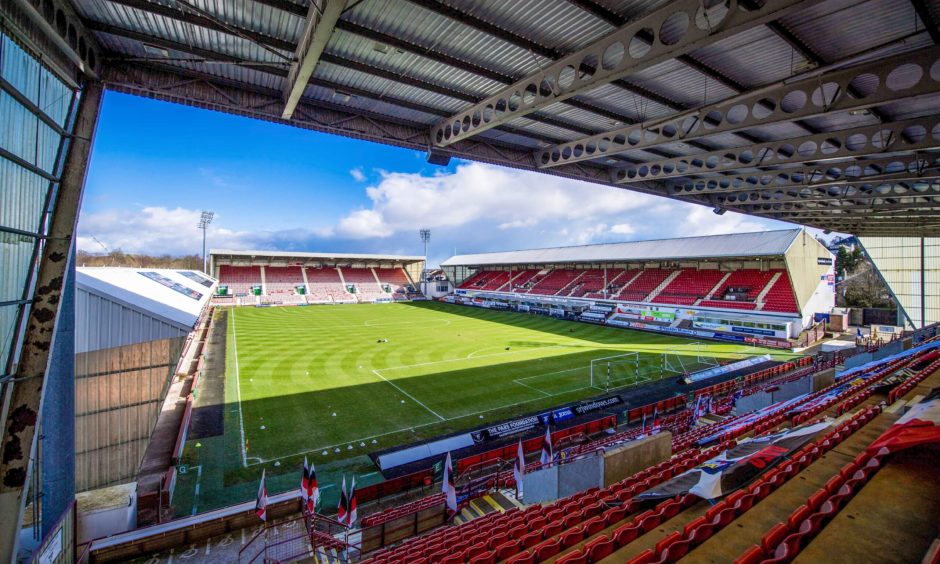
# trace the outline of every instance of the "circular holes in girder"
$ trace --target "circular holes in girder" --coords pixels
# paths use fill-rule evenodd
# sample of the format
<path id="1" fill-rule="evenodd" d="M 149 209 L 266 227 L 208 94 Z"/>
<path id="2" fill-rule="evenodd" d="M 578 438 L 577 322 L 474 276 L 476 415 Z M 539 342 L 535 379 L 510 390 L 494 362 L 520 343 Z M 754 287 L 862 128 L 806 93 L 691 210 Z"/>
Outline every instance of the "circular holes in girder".
<path id="1" fill-rule="evenodd" d="M 939 122 L 933 126 L 931 130 L 931 135 L 934 140 L 940 140 L 940 122 Z"/>
<path id="2" fill-rule="evenodd" d="M 839 151 L 842 147 L 841 141 L 835 137 L 830 137 L 821 143 L 820 147 L 820 151 L 825 155 L 831 155 Z"/>
<path id="3" fill-rule="evenodd" d="M 924 141 L 928 135 L 925 127 L 920 125 L 911 125 L 901 130 L 901 137 L 906 143 L 913 144 L 918 144 Z"/>
<path id="4" fill-rule="evenodd" d="M 674 122 L 670 122 L 665 124 L 661 127 L 660 132 L 664 137 L 669 138 L 673 138 L 677 133 L 677 128 Z"/>
<path id="5" fill-rule="evenodd" d="M 936 60 L 931 66 L 929 70 L 929 74 L 931 78 L 935 81 L 940 81 L 940 59 Z"/>
<path id="6" fill-rule="evenodd" d="M 48 23 L 54 23 L 55 13 L 55 7 L 52 0 L 42 0 L 41 11 L 44 18 Z"/>
<path id="7" fill-rule="evenodd" d="M 509 112 L 514 112 L 519 109 L 522 97 L 518 91 L 515 91 L 509 98 L 507 106 Z"/>
<path id="8" fill-rule="evenodd" d="M 871 140 L 874 147 L 880 149 L 885 149 L 894 145 L 897 141 L 896 137 L 893 131 L 889 129 L 882 129 L 873 135 Z"/>
<path id="9" fill-rule="evenodd" d="M 492 120 L 494 113 L 494 109 L 492 105 L 487 105 L 484 109 L 482 113 L 482 118 L 484 123 L 488 123 Z"/>
<path id="10" fill-rule="evenodd" d="M 541 82 L 539 86 L 539 95 L 544 98 L 552 96 L 555 90 L 553 77 L 545 77 Z"/>
<path id="11" fill-rule="evenodd" d="M 677 44 L 687 32 L 689 27 L 690 21 L 689 15 L 683 11 L 676 11 L 665 19 L 660 28 L 659 39 L 662 44 L 669 46 Z"/>
<path id="12" fill-rule="evenodd" d="M 712 155 L 705 159 L 705 164 L 706 168 L 713 169 L 717 167 L 720 161 L 718 156 Z"/>
<path id="13" fill-rule="evenodd" d="M 444 129 L 444 138 L 449 140 L 452 136 L 452 132 L 450 123 Z"/>
<path id="14" fill-rule="evenodd" d="M 723 117 L 722 113 L 718 110 L 712 110 L 706 114 L 703 120 L 704 126 L 707 129 L 713 129 L 717 127 L 721 124 Z"/>
<path id="15" fill-rule="evenodd" d="M 606 137 L 601 139 L 598 143 L 598 147 L 599 151 L 603 152 L 607 152 L 610 148 L 611 144 L 611 139 Z"/>
<path id="16" fill-rule="evenodd" d="M 584 57 L 580 63 L 578 71 L 578 78 L 583 81 L 592 78 L 598 66 L 597 56 L 593 54 L 589 54 Z"/>
<path id="17" fill-rule="evenodd" d="M 480 126 L 482 119 L 480 110 L 476 110 L 473 114 L 471 121 L 472 126 L 475 128 Z"/>
<path id="18" fill-rule="evenodd" d="M 662 167 L 664 173 L 668 174 L 672 174 L 676 169 L 675 163 L 674 163 L 670 161 L 665 163 Z"/>
<path id="19" fill-rule="evenodd" d="M 785 95 L 781 100 L 780 105 L 780 109 L 785 113 L 792 113 L 800 111 L 805 105 L 807 100 L 807 96 L 805 92 L 801 90 L 792 90 Z"/>
<path id="20" fill-rule="evenodd" d="M 818 148 L 816 142 L 808 140 L 800 144 L 797 149 L 797 152 L 801 158 L 805 158 L 810 157 L 816 153 Z"/>
<path id="21" fill-rule="evenodd" d="M 681 173 L 685 173 L 689 169 L 689 165 L 688 161 L 685 160 L 681 160 L 677 162 L 676 168 L 677 172 Z"/>
<path id="22" fill-rule="evenodd" d="M 868 139 L 866 135 L 860 133 L 856 133 L 848 136 L 845 141 L 845 148 L 851 151 L 858 151 L 864 149 L 868 144 Z"/>
<path id="23" fill-rule="evenodd" d="M 709 2 L 701 2 L 695 16 L 695 25 L 701 30 L 709 31 L 715 29 L 727 16 L 730 11 L 730 0 L 725 0 L 719 3 Z"/>
<path id="24" fill-rule="evenodd" d="M 462 130 L 465 132 L 469 132 L 471 128 L 471 116 L 469 115 L 465 115 L 462 121 Z"/>
<path id="25" fill-rule="evenodd" d="M 591 155 L 595 154 L 597 150 L 597 146 L 595 142 L 589 142 L 587 143 L 586 144 L 585 149 L 588 155 Z"/>
<path id="26" fill-rule="evenodd" d="M 747 164 L 751 163 L 754 159 L 754 155 L 752 151 L 748 150 L 742 150 L 737 156 L 737 161 L 741 164 Z"/>
<path id="27" fill-rule="evenodd" d="M 629 168 L 626 173 L 628 177 L 632 179 L 637 177 L 638 172 L 636 168 Z"/>
<path id="28" fill-rule="evenodd" d="M 618 134 L 614 136 L 612 141 L 615 145 L 622 146 L 626 145 L 627 139 L 625 135 L 621 134 Z"/>
<path id="29" fill-rule="evenodd" d="M 797 152 L 795 148 L 792 144 L 786 143 L 778 147 L 776 151 L 777 157 L 778 159 L 783 161 L 788 160 Z"/>
<path id="30" fill-rule="evenodd" d="M 751 112 L 753 117 L 756 119 L 764 119 L 772 115 L 776 109 L 776 104 L 774 100 L 766 97 L 756 102 L 752 108 Z"/>
<path id="31" fill-rule="evenodd" d="M 839 85 L 835 82 L 827 82 L 814 89 L 811 98 L 812 103 L 818 107 L 828 107 L 838 100 L 842 91 Z"/>
<path id="32" fill-rule="evenodd" d="M 731 124 L 736 124 L 740 123 L 746 119 L 748 115 L 748 107 L 744 104 L 737 104 L 728 110 L 727 115 L 727 121 Z"/>
<path id="33" fill-rule="evenodd" d="M 561 153 L 557 148 L 552 151 L 551 157 L 552 161 L 557 163 L 560 159 L 561 157 Z"/>
<path id="34" fill-rule="evenodd" d="M 616 41 L 609 45 L 604 51 L 601 63 L 604 70 L 609 71 L 613 70 L 619 66 L 623 60 L 625 52 L 625 48 L 622 42 Z"/>
<path id="35" fill-rule="evenodd" d="M 582 156 L 584 152 L 584 148 L 582 144 L 576 144 L 573 150 L 573 154 L 575 158 L 578 158 Z"/>
<path id="36" fill-rule="evenodd" d="M 638 169 L 638 173 L 640 177 L 646 177 L 649 173 L 649 167 L 646 165 L 641 165 Z"/>
<path id="37" fill-rule="evenodd" d="M 899 66 L 891 71 L 886 78 L 886 86 L 891 90 L 896 92 L 912 88 L 918 84 L 923 77 L 923 69 L 918 65 L 912 63 L 908 63 Z"/>
<path id="38" fill-rule="evenodd" d="M 700 158 L 693 158 L 689 160 L 691 167 L 695 169 L 700 169 L 704 167 L 705 166 L 705 162 Z"/>
<path id="39" fill-rule="evenodd" d="M 522 99 L 524 105 L 528 106 L 533 104 L 537 97 L 538 93 L 538 89 L 535 83 L 530 83 L 524 91 Z"/>
<path id="40" fill-rule="evenodd" d="M 653 30 L 649 28 L 641 28 L 631 39 L 628 48 L 629 55 L 634 59 L 639 59 L 646 55 L 650 50 L 655 39 Z"/>
<path id="41" fill-rule="evenodd" d="M 66 35 L 68 27 L 67 19 L 65 14 L 63 10 L 60 9 L 56 11 L 55 20 L 55 27 L 58 34 L 63 37 Z"/>
<path id="42" fill-rule="evenodd" d="M 506 111 L 508 104 L 506 98 L 500 98 L 495 105 L 495 112 L 502 113 Z"/>
<path id="43" fill-rule="evenodd" d="M 864 73 L 853 78 L 849 83 L 849 87 L 852 91 L 852 96 L 859 98 L 865 98 L 875 93 L 878 89 L 880 85 L 880 78 L 876 75 L 872 73 Z"/>
<path id="44" fill-rule="evenodd" d="M 561 89 L 564 90 L 570 87 L 574 81 L 576 76 L 576 72 L 574 66 L 568 65 L 563 68 L 559 73 L 558 78 L 558 84 Z"/>
<path id="45" fill-rule="evenodd" d="M 67 41 L 69 45 L 73 50 L 77 49 L 78 43 L 78 38 L 77 31 L 73 24 L 69 24 L 67 31 Z"/>
<path id="46" fill-rule="evenodd" d="M 627 143 L 632 146 L 637 145 L 642 139 L 642 128 L 637 128 L 630 131 L 627 135 Z"/>
<path id="47" fill-rule="evenodd" d="M 661 173 L 662 169 L 660 165 L 656 164 L 655 164 L 650 167 L 650 175 L 653 176 L 657 176 Z"/>
<path id="48" fill-rule="evenodd" d="M 567 160 L 571 158 L 571 156 L 572 150 L 570 146 L 566 146 L 562 149 L 561 153 L 562 159 Z"/>
<path id="49" fill-rule="evenodd" d="M 547 165 L 550 161 L 550 153 L 546 152 L 542 152 L 540 156 L 539 160 L 542 165 Z"/>
<path id="50" fill-rule="evenodd" d="M 437 129 L 435 137 L 436 141 L 438 144 L 442 142 L 444 138 L 444 133 L 443 129 Z"/>

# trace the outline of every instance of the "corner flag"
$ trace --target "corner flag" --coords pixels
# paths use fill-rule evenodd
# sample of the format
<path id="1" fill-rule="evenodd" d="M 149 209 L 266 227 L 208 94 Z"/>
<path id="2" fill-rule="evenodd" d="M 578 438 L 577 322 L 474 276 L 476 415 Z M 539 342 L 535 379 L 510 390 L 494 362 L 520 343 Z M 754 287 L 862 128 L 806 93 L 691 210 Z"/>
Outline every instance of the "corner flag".
<path id="1" fill-rule="evenodd" d="M 445 502 L 449 511 L 456 513 L 457 509 L 456 492 L 455 481 L 454 481 L 452 464 L 450 451 L 448 452 L 445 461 L 443 473 L 443 477 L 442 490 L 445 496 Z"/>
<path id="2" fill-rule="evenodd" d="M 255 512 L 262 521 L 266 521 L 266 516 L 267 494 L 265 483 L 265 470 L 263 470 L 258 492 L 256 502 Z"/>

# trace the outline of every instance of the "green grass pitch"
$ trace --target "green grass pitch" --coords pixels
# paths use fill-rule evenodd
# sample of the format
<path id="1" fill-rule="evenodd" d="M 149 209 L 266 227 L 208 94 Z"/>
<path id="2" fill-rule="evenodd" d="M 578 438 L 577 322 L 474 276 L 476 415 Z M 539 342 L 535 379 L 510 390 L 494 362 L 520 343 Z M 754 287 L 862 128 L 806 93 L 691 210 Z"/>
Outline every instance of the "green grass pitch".
<path id="1" fill-rule="evenodd" d="M 262 468 L 267 469 L 269 493 L 296 488 L 297 471 L 305 455 L 317 465 L 326 505 L 334 504 L 335 484 L 343 476 L 356 475 L 360 486 L 382 480 L 368 453 L 603 394 L 604 390 L 591 387 L 589 368 L 592 359 L 638 352 L 641 380 L 659 378 L 663 352 L 695 369 L 698 353 L 725 360 L 771 352 L 751 346 L 695 341 L 671 336 L 559 320 L 548 317 L 431 302 L 268 308 L 243 307 L 216 313 L 227 318 L 222 435 L 187 440 L 182 461 L 188 472 L 179 476 L 172 504 L 179 515 L 253 499 Z M 612 388 L 635 383 L 636 371 L 627 363 L 612 366 Z"/>
<path id="2" fill-rule="evenodd" d="M 603 393 L 590 385 L 589 368 L 591 359 L 638 351 L 642 379 L 660 378 L 661 353 L 674 353 L 693 369 L 705 367 L 695 361 L 700 351 L 726 360 L 763 352 L 744 345 L 708 343 L 704 352 L 690 340 L 509 312 L 500 312 L 432 302 L 296 308 L 241 308 L 229 313 L 227 378 L 234 381 L 240 409 L 240 425 L 247 447 L 243 461 L 248 465 L 303 453 L 321 462 L 494 421 L 511 415 Z M 629 365 L 615 365 L 612 386 L 634 384 L 636 371 Z"/>

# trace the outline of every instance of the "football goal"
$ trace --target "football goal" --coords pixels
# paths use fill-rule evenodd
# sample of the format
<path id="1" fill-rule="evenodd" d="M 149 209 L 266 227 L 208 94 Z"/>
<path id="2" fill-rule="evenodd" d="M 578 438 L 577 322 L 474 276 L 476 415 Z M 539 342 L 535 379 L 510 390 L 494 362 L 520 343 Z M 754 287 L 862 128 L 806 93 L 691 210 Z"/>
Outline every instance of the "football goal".
<path id="1" fill-rule="evenodd" d="M 636 384 L 650 379 L 641 374 L 639 353 L 633 352 L 590 360 L 590 385 L 594 388 L 605 391 L 612 389 Z"/>
<path id="2" fill-rule="evenodd" d="M 697 341 L 692 343 L 686 350 L 680 353 L 674 352 L 669 352 L 661 354 L 661 370 L 662 376 L 673 374 L 680 375 L 691 373 L 717 366 L 720 364 L 718 359 L 713 355 L 708 353 L 708 346 Z"/>

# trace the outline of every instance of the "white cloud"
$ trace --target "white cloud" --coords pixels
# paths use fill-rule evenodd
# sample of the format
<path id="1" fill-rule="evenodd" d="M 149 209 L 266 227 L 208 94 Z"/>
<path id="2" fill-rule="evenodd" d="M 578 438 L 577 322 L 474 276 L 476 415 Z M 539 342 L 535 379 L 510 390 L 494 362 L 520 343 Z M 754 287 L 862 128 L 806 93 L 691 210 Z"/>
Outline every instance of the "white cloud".
<path id="1" fill-rule="evenodd" d="M 367 179 L 361 167 L 357 167 L 350 170 L 349 172 L 355 181 L 359 182 L 363 182 Z"/>
<path id="2" fill-rule="evenodd" d="M 228 248 L 420 254 L 422 250 L 417 231 L 421 228 L 432 229 L 431 260 L 435 263 L 451 255 L 455 248 L 464 253 L 751 231 L 787 227 L 783 224 L 728 212 L 718 217 L 709 208 L 625 190 L 548 175 L 476 163 L 463 163 L 452 172 L 439 172 L 432 175 L 379 171 L 378 182 L 365 188 L 365 203 L 341 216 L 333 226 L 317 229 L 298 228 L 251 232 L 239 229 L 240 218 L 218 216 L 209 231 L 209 247 Z M 145 207 L 137 211 L 114 210 L 82 216 L 79 231 L 79 248 L 98 252 L 100 248 L 90 237 L 95 236 L 109 247 L 134 252 L 182 254 L 201 251 L 201 236 L 195 228 L 200 211 L 180 208 Z"/>

